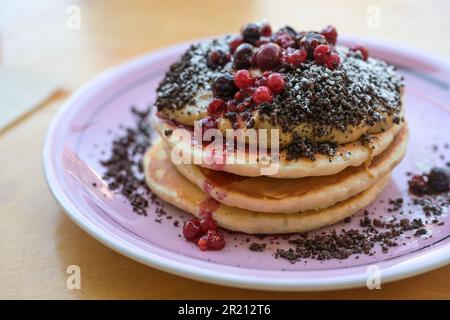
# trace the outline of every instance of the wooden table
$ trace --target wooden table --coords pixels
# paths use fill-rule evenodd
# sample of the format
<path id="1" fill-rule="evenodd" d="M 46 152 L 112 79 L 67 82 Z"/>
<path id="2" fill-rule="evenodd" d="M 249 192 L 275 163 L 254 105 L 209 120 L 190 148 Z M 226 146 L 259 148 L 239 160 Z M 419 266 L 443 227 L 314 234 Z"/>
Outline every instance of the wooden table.
<path id="1" fill-rule="evenodd" d="M 298 27 L 317 29 L 328 23 L 334 24 L 342 32 L 381 38 L 422 48 L 450 57 L 450 47 L 447 36 L 450 32 L 450 3 L 446 1 L 401 1 L 353 0 L 318 3 L 318 1 L 199 1 L 195 0 L 185 1 L 36 1 L 20 4 L 15 0 L 5 0 L 0 5 L 0 25 L 6 35 L 3 45 L 3 63 L 20 65 L 41 72 L 53 73 L 61 77 L 61 90 L 16 122 L 0 133 L 0 298 L 182 298 L 322 298 L 326 299 L 345 298 L 450 298 L 450 265 L 417 277 L 381 286 L 382 290 L 361 289 L 319 293 L 287 293 L 261 292 L 215 286 L 181 278 L 139 264 L 105 247 L 85 233 L 67 218 L 50 194 L 43 177 L 41 158 L 41 149 L 47 126 L 63 101 L 80 85 L 101 70 L 135 56 L 180 41 L 237 30 L 243 22 L 266 18 L 276 27 L 288 23 Z M 82 273 L 81 290 L 66 289 L 66 267 L 73 264 L 80 265 Z M 68 15 L 66 11 L 72 3 L 81 9 L 81 30 L 69 30 L 66 26 Z M 367 23 L 367 12 L 376 14 L 378 9 L 380 14 L 380 28 L 376 30 L 377 23 Z"/>

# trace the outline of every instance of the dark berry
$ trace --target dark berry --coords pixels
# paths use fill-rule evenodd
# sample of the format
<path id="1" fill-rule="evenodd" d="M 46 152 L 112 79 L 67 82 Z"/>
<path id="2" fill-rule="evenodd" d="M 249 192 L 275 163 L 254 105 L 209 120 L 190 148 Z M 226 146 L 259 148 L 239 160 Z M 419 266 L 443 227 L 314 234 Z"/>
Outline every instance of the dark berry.
<path id="1" fill-rule="evenodd" d="M 360 52 L 362 56 L 362 58 L 365 62 L 367 60 L 369 55 L 368 50 L 365 46 L 361 45 L 355 45 L 351 47 L 350 50 L 354 52 Z"/>
<path id="2" fill-rule="evenodd" d="M 213 81 L 211 86 L 213 94 L 216 97 L 227 98 L 233 97 L 237 89 L 234 83 L 234 80 L 232 75 L 227 73 L 228 74 L 222 74 L 220 75 Z"/>
<path id="3" fill-rule="evenodd" d="M 424 178 L 425 177 L 418 175 L 414 175 L 408 183 L 409 185 L 409 190 L 414 194 L 419 195 L 426 194 L 428 191 L 428 187 L 427 183 Z"/>
<path id="4" fill-rule="evenodd" d="M 244 70 L 238 70 L 234 76 L 234 82 L 236 86 L 237 87 L 241 89 L 250 86 L 252 83 L 252 79 L 248 70 L 242 69 Z"/>
<path id="5" fill-rule="evenodd" d="M 321 33 L 326 39 L 330 44 L 335 45 L 337 41 L 337 31 L 335 27 L 331 25 L 329 25 L 322 29 Z"/>
<path id="6" fill-rule="evenodd" d="M 266 23 L 263 23 L 261 26 L 260 31 L 261 29 L 261 36 L 266 37 L 270 37 L 272 34 L 272 30 L 270 24 Z"/>
<path id="7" fill-rule="evenodd" d="M 267 78 L 268 88 L 269 88 L 271 92 L 276 93 L 281 92 L 284 88 L 285 83 L 283 78 L 281 74 L 277 73 L 271 73 Z"/>
<path id="8" fill-rule="evenodd" d="M 187 241 L 197 241 L 204 233 L 200 228 L 200 221 L 197 219 L 190 219 L 185 222 L 183 226 L 183 235 Z"/>
<path id="9" fill-rule="evenodd" d="M 295 29 L 288 25 L 285 26 L 279 29 L 277 33 L 286 33 L 290 35 L 291 37 L 295 38 L 297 35 L 297 33 Z"/>
<path id="10" fill-rule="evenodd" d="M 200 228 L 203 233 L 207 233 L 210 230 L 216 230 L 217 228 L 217 224 L 215 220 L 211 217 L 210 216 L 206 216 L 206 217 L 200 220 Z"/>
<path id="11" fill-rule="evenodd" d="M 295 45 L 295 38 L 289 34 L 287 33 L 280 33 L 282 34 L 277 34 L 274 40 L 279 46 L 286 49 L 287 48 L 296 46 Z"/>
<path id="12" fill-rule="evenodd" d="M 300 48 L 304 48 L 307 52 L 309 58 L 313 59 L 313 54 L 316 47 L 321 44 L 327 44 L 327 42 L 324 36 L 320 34 L 313 32 L 307 32 L 301 39 L 299 44 Z"/>
<path id="13" fill-rule="evenodd" d="M 214 69 L 220 66 L 224 66 L 230 59 L 227 53 L 226 53 L 221 50 L 214 50 L 208 55 L 207 62 L 208 67 Z"/>
<path id="14" fill-rule="evenodd" d="M 329 46 L 327 45 L 318 45 L 314 50 L 313 56 L 314 60 L 317 64 L 326 64 L 329 57 L 330 57 L 331 51 Z"/>
<path id="15" fill-rule="evenodd" d="M 210 230 L 205 234 L 198 240 L 197 244 L 202 251 L 207 250 L 220 250 L 225 247 L 225 241 L 223 236 L 221 232 L 217 230 Z"/>
<path id="16" fill-rule="evenodd" d="M 284 57 L 284 61 L 293 66 L 296 67 L 298 66 L 305 61 L 307 57 L 307 53 L 306 50 L 302 49 L 295 49 L 293 50 L 287 50 L 287 51 Z"/>
<path id="17" fill-rule="evenodd" d="M 265 102 L 271 102 L 273 97 L 272 98 L 272 93 L 268 87 L 264 86 L 259 86 L 255 91 L 252 96 L 253 100 L 256 104 L 261 104 Z"/>
<path id="18" fill-rule="evenodd" d="M 261 37 L 261 31 L 259 26 L 255 23 L 248 23 L 242 27 L 242 36 L 244 40 L 245 41 L 252 44 L 255 44 L 257 40 Z"/>
<path id="19" fill-rule="evenodd" d="M 234 66 L 238 69 L 245 69 L 251 67 L 253 63 L 254 47 L 251 45 L 246 43 L 242 43 L 237 47 L 235 52 L 233 56 L 234 62 Z"/>
<path id="20" fill-rule="evenodd" d="M 436 192 L 440 192 L 449 191 L 450 189 L 450 174 L 449 170 L 442 168 L 433 168 L 427 176 L 428 178 L 428 185 L 432 190 Z"/>
<path id="21" fill-rule="evenodd" d="M 238 36 L 236 36 L 228 43 L 231 52 L 235 52 L 235 51 L 239 45 L 243 43 L 243 41 L 242 37 Z"/>
<path id="22" fill-rule="evenodd" d="M 207 109 L 207 114 L 210 116 L 217 118 L 222 114 L 225 109 L 225 104 L 224 100 L 217 98 L 213 98 L 210 102 Z"/>
<path id="23" fill-rule="evenodd" d="M 340 63 L 340 58 L 338 54 L 336 53 L 331 53 L 331 54 L 326 62 L 327 67 L 332 70 L 336 69 L 339 65 Z"/>
<path id="24" fill-rule="evenodd" d="M 272 69 L 280 64 L 281 52 L 281 48 L 276 44 L 272 43 L 268 43 L 261 46 L 257 51 L 255 60 L 256 62 L 256 66 L 261 69 L 265 70 Z"/>

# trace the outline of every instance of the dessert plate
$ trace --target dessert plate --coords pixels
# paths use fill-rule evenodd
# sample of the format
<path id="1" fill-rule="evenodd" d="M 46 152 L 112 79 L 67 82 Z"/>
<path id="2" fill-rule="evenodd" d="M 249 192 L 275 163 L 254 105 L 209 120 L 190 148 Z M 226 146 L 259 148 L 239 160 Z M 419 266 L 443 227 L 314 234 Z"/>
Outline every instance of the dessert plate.
<path id="1" fill-rule="evenodd" d="M 98 161 L 107 158 L 114 135 L 132 122 L 131 106 L 143 109 L 154 102 L 156 87 L 169 65 L 175 61 L 189 44 L 184 43 L 149 54 L 105 72 L 84 86 L 67 101 L 53 121 L 48 132 L 43 152 L 45 173 L 51 191 L 72 220 L 87 232 L 109 247 L 135 260 L 164 271 L 202 281 L 230 286 L 267 290 L 296 291 L 329 290 L 364 286 L 376 275 L 382 284 L 422 273 L 450 263 L 450 219 L 445 211 L 439 218 L 443 225 L 431 224 L 427 226 L 427 236 L 403 238 L 399 246 L 390 248 L 388 254 L 377 250 L 373 256 L 361 255 L 344 260 L 310 260 L 294 263 L 281 259 L 275 259 L 273 253 L 276 247 L 290 247 L 285 238 L 271 239 L 262 253 L 248 250 L 248 244 L 262 240 L 246 235 L 225 233 L 227 245 L 223 251 L 201 251 L 193 244 L 180 238 L 181 226 L 175 226 L 174 220 L 183 221 L 188 215 L 169 205 L 163 208 L 173 219 L 162 218 L 162 223 L 155 222 L 156 206 L 151 206 L 147 216 L 137 215 L 120 194 L 109 190 L 102 176 L 104 169 Z M 342 44 L 367 43 L 372 56 L 383 59 L 397 66 L 406 79 L 406 115 L 410 129 L 410 139 L 406 157 L 394 171 L 387 187 L 379 197 L 368 209 L 375 216 L 397 216 L 399 212 L 387 212 L 388 199 L 403 197 L 408 218 L 418 217 L 427 219 L 420 208 L 408 208 L 407 203 L 411 202 L 407 190 L 407 172 L 422 173 L 434 165 L 442 165 L 450 160 L 450 126 L 450 63 L 427 53 L 394 44 L 343 36 L 340 40 Z M 359 214 L 349 223 L 341 223 L 319 231 L 359 228 Z"/>

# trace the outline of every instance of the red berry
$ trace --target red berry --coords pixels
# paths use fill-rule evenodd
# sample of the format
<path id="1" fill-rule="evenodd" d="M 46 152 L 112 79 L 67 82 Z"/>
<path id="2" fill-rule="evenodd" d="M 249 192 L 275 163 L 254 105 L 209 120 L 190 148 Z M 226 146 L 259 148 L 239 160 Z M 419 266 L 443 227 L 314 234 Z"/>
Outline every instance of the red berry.
<path id="1" fill-rule="evenodd" d="M 273 73 L 268 76 L 268 86 L 271 91 L 275 93 L 277 93 L 283 90 L 285 84 L 282 75 L 278 73 Z"/>
<path id="2" fill-rule="evenodd" d="M 272 98 L 272 93 L 268 87 L 264 86 L 261 86 L 257 88 L 253 94 L 252 97 L 255 103 L 260 104 L 266 102 L 271 102 L 273 97 Z"/>
<path id="3" fill-rule="evenodd" d="M 215 220 L 211 217 L 209 216 L 207 216 L 201 220 L 200 221 L 200 229 L 205 233 L 210 230 L 216 230 L 217 228 L 217 224 Z"/>
<path id="4" fill-rule="evenodd" d="M 243 41 L 242 37 L 238 36 L 234 37 L 229 43 L 230 50 L 232 53 L 235 52 L 235 51 L 239 45 L 243 43 Z"/>
<path id="5" fill-rule="evenodd" d="M 222 233 L 217 230 L 210 230 L 205 234 L 198 240 L 197 244 L 202 251 L 207 250 L 220 250 L 225 247 L 225 241 L 223 236 Z"/>
<path id="6" fill-rule="evenodd" d="M 261 30 L 261 36 L 266 37 L 270 37 L 272 34 L 272 30 L 270 24 L 266 23 L 264 23 L 263 25 L 262 23 Z"/>
<path id="7" fill-rule="evenodd" d="M 191 241 L 197 241 L 204 233 L 200 228 L 200 221 L 197 219 L 190 219 L 185 222 L 183 226 L 183 234 L 186 240 Z"/>
<path id="8" fill-rule="evenodd" d="M 248 70 L 242 69 L 244 70 L 239 70 L 235 73 L 234 78 L 234 82 L 236 86 L 236 87 L 241 88 L 239 89 L 245 88 L 252 84 L 252 79 Z"/>
<path id="9" fill-rule="evenodd" d="M 221 115 L 225 108 L 225 104 L 224 100 L 217 98 L 213 98 L 210 102 L 207 109 L 207 114 L 213 117 L 218 117 Z"/>
<path id="10" fill-rule="evenodd" d="M 307 53 L 306 50 L 301 49 L 299 50 L 289 50 L 287 51 L 285 56 L 284 59 L 287 63 L 295 67 L 299 66 L 299 65 L 305 61 L 307 57 Z"/>
<path id="11" fill-rule="evenodd" d="M 339 65 L 340 63 L 340 58 L 338 54 L 336 53 L 331 53 L 331 54 L 326 62 L 327 67 L 332 70 L 336 69 Z"/>
<path id="12" fill-rule="evenodd" d="M 364 61 L 366 61 L 367 60 L 369 55 L 368 50 L 365 46 L 361 45 L 354 45 L 354 46 L 350 48 L 350 50 L 356 52 L 360 52 Z"/>
<path id="13" fill-rule="evenodd" d="M 331 52 L 330 47 L 327 45 L 318 45 L 315 49 L 313 55 L 313 57 L 316 63 L 319 64 L 326 64 L 327 61 L 330 56 Z"/>
<path id="14" fill-rule="evenodd" d="M 330 44 L 335 45 L 337 40 L 337 31 L 335 27 L 331 25 L 329 25 L 322 29 L 321 33 L 326 39 Z"/>
<path id="15" fill-rule="evenodd" d="M 256 66 L 261 69 L 265 70 L 268 69 L 272 69 L 279 65 L 281 56 L 281 48 L 276 44 L 272 43 L 268 43 L 261 46 L 258 50 L 256 54 Z"/>

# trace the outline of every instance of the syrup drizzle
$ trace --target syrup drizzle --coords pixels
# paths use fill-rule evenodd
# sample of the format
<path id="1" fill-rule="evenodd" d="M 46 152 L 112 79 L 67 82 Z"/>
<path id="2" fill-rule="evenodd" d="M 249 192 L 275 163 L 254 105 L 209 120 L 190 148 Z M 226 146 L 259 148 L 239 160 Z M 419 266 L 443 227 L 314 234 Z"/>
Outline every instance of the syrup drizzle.
<path id="1" fill-rule="evenodd" d="M 199 206 L 199 213 L 200 219 L 207 217 L 212 217 L 213 213 L 218 209 L 220 205 L 218 201 L 211 197 L 207 197 Z"/>

